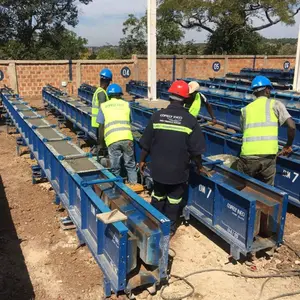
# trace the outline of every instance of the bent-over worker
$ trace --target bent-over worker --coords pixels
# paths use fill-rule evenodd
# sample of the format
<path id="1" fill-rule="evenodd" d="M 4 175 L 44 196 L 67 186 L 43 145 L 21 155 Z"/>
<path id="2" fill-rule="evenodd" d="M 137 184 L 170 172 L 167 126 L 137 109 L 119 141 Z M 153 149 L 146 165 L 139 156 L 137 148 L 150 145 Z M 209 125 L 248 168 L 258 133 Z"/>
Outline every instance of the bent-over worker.
<path id="1" fill-rule="evenodd" d="M 199 91 L 201 91 L 200 86 L 197 81 L 191 81 L 189 84 L 189 91 L 190 97 L 187 102 L 186 107 L 189 108 L 189 113 L 196 117 L 199 115 L 201 109 L 201 105 L 203 102 L 212 120 L 213 124 L 216 124 L 217 122 L 213 112 L 212 106 L 211 105 L 205 96 Z"/>
<path id="2" fill-rule="evenodd" d="M 243 133 L 243 140 L 241 154 L 237 166 L 238 171 L 242 172 L 248 175 L 273 186 L 276 173 L 276 159 L 277 155 L 281 155 L 286 156 L 292 153 L 292 145 L 295 135 L 295 124 L 283 103 L 279 101 L 270 98 L 271 94 L 272 84 L 269 79 L 263 76 L 258 76 L 253 79 L 252 86 L 253 92 L 256 97 L 256 99 L 241 110 L 241 126 Z M 278 154 L 278 128 L 283 125 L 287 127 L 287 141 L 281 152 Z"/>
<path id="3" fill-rule="evenodd" d="M 151 173 L 154 183 L 151 204 L 171 220 L 171 236 L 175 233 L 177 225 L 177 220 L 181 203 L 189 176 L 189 162 L 192 157 L 197 165 L 199 171 L 205 173 L 205 171 L 202 166 L 202 155 L 205 150 L 205 141 L 200 126 L 195 118 L 185 110 L 184 104 L 189 97 L 189 88 L 187 83 L 180 80 L 173 83 L 169 89 L 170 97 L 170 105 L 166 108 L 154 113 L 150 121 L 145 130 L 140 142 L 142 149 L 140 161 L 140 169 L 142 173 L 144 171 L 146 158 L 150 153 L 151 157 Z"/>
<path id="4" fill-rule="evenodd" d="M 109 98 L 109 101 L 102 103 L 98 113 L 97 122 L 100 125 L 99 130 L 100 134 L 101 146 L 104 147 L 104 140 L 108 150 L 109 157 L 111 164 L 111 170 L 114 175 L 120 176 L 121 168 L 121 160 L 123 156 L 125 166 L 127 173 L 129 185 L 133 187 L 137 184 L 137 177 L 136 164 L 134 154 L 133 136 L 131 131 L 130 118 L 130 107 L 128 102 L 122 99 L 123 92 L 121 87 L 116 84 L 111 84 L 106 91 Z"/>

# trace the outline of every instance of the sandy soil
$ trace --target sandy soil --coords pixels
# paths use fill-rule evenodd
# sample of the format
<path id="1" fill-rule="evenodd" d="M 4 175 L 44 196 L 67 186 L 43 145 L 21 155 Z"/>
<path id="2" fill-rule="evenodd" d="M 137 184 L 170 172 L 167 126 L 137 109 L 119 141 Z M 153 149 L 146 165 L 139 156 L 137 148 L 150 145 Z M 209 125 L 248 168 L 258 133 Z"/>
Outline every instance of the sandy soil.
<path id="1" fill-rule="evenodd" d="M 55 196 L 48 183 L 33 185 L 31 181 L 31 172 L 30 167 L 33 163 L 27 154 L 17 157 L 15 147 L 15 134 L 6 135 L 5 126 L 0 126 L 0 271 L 0 299 L 25 300 L 34 299 L 41 300 L 102 299 L 102 274 L 87 248 L 78 248 L 76 231 L 64 231 L 60 229 L 59 218 L 65 215 L 53 202 Z M 255 260 L 252 264 L 243 262 L 234 264 L 229 260 L 229 247 L 216 235 L 195 220 L 188 226 L 182 225 L 171 242 L 171 247 L 177 252 L 172 265 L 172 274 L 183 275 L 196 271 L 207 269 L 224 269 L 247 274 L 256 274 L 275 273 L 292 269 L 300 269 L 300 258 L 285 246 L 278 249 L 272 258 L 268 259 L 264 256 Z M 280 294 L 300 290 L 300 278 L 289 278 L 273 279 L 267 282 L 261 298 L 259 296 L 264 279 L 248 279 L 229 276 L 223 273 L 214 272 L 194 276 L 189 278 L 190 282 L 195 286 L 195 295 L 189 299 L 221 300 L 238 299 L 246 300 L 259 299 L 264 300 Z M 285 234 L 285 241 L 300 254 L 300 210 L 294 209 L 288 213 Z M 181 282 L 170 286 L 164 292 L 166 297 L 173 299 L 189 291 L 188 287 Z M 159 293 L 153 297 L 145 290 L 136 297 L 140 299 L 160 299 Z M 41 107 L 41 99 L 34 99 L 30 101 L 33 106 Z M 61 128 L 64 133 L 74 138 L 74 134 L 68 128 Z M 300 299 L 300 295 L 284 299 Z M 56 123 L 54 117 L 48 117 L 51 122 Z"/>

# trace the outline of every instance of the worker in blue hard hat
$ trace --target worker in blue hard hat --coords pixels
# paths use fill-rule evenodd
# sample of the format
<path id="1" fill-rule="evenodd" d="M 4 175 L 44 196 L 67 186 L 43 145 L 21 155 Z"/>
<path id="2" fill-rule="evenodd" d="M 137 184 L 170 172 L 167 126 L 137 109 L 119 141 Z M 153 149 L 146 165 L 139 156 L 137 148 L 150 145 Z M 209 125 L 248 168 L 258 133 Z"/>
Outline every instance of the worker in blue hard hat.
<path id="1" fill-rule="evenodd" d="M 271 94 L 272 84 L 269 79 L 263 76 L 258 76 L 253 79 L 252 86 L 253 93 L 257 98 L 241 110 L 241 126 L 243 134 L 243 140 L 240 158 L 237 165 L 238 171 L 245 173 L 250 176 L 273 186 L 276 173 L 276 157 L 279 155 L 287 156 L 292 153 L 292 146 L 295 136 L 295 124 L 283 103 L 277 100 L 271 98 Z M 279 153 L 278 138 L 278 126 L 287 126 L 287 142 L 283 148 Z"/>
<path id="2" fill-rule="evenodd" d="M 100 105 L 108 100 L 109 100 L 106 90 L 111 82 L 113 77 L 112 73 L 109 69 L 105 68 L 100 73 L 100 85 L 95 92 L 93 96 L 92 102 L 92 106 L 91 127 L 96 128 L 97 144 L 95 149 L 97 153 L 93 153 L 99 155 L 100 144 L 99 129 L 99 125 L 96 121 L 98 114 Z"/>
<path id="3" fill-rule="evenodd" d="M 190 96 L 185 107 L 189 108 L 189 113 L 196 117 L 200 114 L 201 106 L 202 102 L 204 104 L 212 120 L 213 124 L 214 124 L 218 123 L 214 115 L 212 107 L 206 97 L 199 91 L 201 91 L 199 83 L 195 81 L 191 81 L 188 85 L 189 85 L 189 92 Z"/>
<path id="4" fill-rule="evenodd" d="M 133 136 L 131 131 L 130 118 L 130 107 L 128 102 L 122 99 L 123 93 L 122 88 L 117 84 L 111 84 L 106 91 L 109 98 L 109 101 L 102 103 L 98 112 L 97 123 L 100 125 L 99 130 L 102 143 L 101 143 L 104 147 L 104 141 L 108 148 L 108 152 L 111 165 L 111 170 L 114 175 L 120 176 L 121 170 L 121 159 L 123 158 L 125 168 L 126 168 L 129 186 L 134 190 L 138 191 L 141 187 L 137 183 L 137 175 L 136 164 L 134 154 Z"/>

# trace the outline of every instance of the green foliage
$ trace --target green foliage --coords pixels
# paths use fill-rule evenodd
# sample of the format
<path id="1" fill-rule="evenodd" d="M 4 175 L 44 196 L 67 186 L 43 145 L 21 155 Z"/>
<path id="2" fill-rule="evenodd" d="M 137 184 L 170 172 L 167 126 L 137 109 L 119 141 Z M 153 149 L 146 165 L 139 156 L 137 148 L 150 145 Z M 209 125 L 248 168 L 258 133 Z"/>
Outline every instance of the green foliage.
<path id="1" fill-rule="evenodd" d="M 217 28 L 209 37 L 203 54 L 235 54 L 254 55 L 259 53 L 259 48 L 261 43 L 263 39 L 258 33 L 249 31 L 249 28 L 239 28 L 226 22 L 223 26 Z"/>
<path id="2" fill-rule="evenodd" d="M 106 46 L 101 47 L 99 51 L 96 54 L 96 59 L 101 59 L 105 60 L 112 59 L 119 59 L 120 57 L 120 55 L 118 47 L 110 45 L 106 45 Z"/>
<path id="3" fill-rule="evenodd" d="M 184 32 L 182 28 L 172 20 L 172 15 L 165 14 L 157 18 L 157 54 L 164 54 L 173 55 L 178 54 L 191 54 L 195 55 L 199 53 L 200 48 L 191 41 L 184 43 L 182 42 L 184 38 Z M 129 17 L 124 23 L 123 33 L 126 36 L 119 41 L 120 54 L 122 58 L 131 57 L 132 54 L 147 54 L 147 17 L 146 15 L 140 18 L 130 14 Z"/>
<path id="4" fill-rule="evenodd" d="M 159 13 L 162 16 L 167 15 L 175 23 L 186 29 L 194 29 L 207 31 L 209 34 L 208 44 L 205 50 L 206 54 L 258 54 L 263 52 L 272 53 L 276 52 L 273 46 L 268 44 L 262 45 L 262 38 L 256 32 L 274 25 L 281 22 L 287 25 L 291 25 L 295 24 L 295 16 L 300 10 L 300 0 L 254 0 L 250 1 L 242 0 L 188 0 L 184 1 L 178 0 L 160 0 Z M 289 48 L 291 52 L 295 49 Z M 259 20 L 261 22 L 254 22 Z"/>
<path id="5" fill-rule="evenodd" d="M 78 0 L 0 0 L 0 58 L 5 59 L 9 58 L 16 59 L 41 59 L 45 58 L 50 59 L 76 58 L 80 57 L 80 53 L 87 42 L 86 40 L 76 36 L 75 34 L 65 29 L 66 24 L 74 27 L 78 22 Z M 87 4 L 93 0 L 79 0 L 82 3 Z"/>
<path id="6" fill-rule="evenodd" d="M 259 0 L 261 1 L 253 0 L 252 1 L 246 0 L 188 0 L 184 1 L 178 0 L 159 0 L 160 7 L 158 12 L 169 15 L 171 13 L 175 22 L 188 29 L 195 28 L 213 33 L 215 29 L 219 27 L 226 22 L 237 25 L 239 27 L 248 27 L 252 31 L 258 31 L 269 27 L 280 22 L 290 25 L 295 24 L 295 16 L 300 10 L 300 0 Z M 253 21 L 258 19 L 263 23 L 255 27 Z"/>
<path id="7" fill-rule="evenodd" d="M 146 28 L 147 20 L 146 16 L 142 17 L 143 18 L 138 18 L 132 14 L 130 14 L 127 19 L 123 24 L 123 34 L 126 36 L 120 40 L 119 44 L 121 57 L 125 58 L 129 57 L 133 54 L 147 54 L 147 35 Z"/>

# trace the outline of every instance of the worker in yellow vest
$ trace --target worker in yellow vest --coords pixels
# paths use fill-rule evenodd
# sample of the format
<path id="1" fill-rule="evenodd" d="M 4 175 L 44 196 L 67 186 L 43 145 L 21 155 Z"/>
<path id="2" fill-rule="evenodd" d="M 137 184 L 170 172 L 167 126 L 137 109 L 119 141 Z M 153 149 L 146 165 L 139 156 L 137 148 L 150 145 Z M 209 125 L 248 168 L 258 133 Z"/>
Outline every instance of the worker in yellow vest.
<path id="1" fill-rule="evenodd" d="M 121 168 L 121 159 L 123 158 L 127 174 L 129 184 L 134 190 L 134 186 L 137 185 L 137 175 L 136 164 L 134 154 L 133 136 L 131 131 L 130 118 L 130 107 L 128 102 L 122 99 L 123 92 L 121 87 L 116 84 L 111 84 L 106 91 L 109 98 L 109 101 L 102 103 L 98 113 L 97 122 L 100 125 L 99 130 L 102 143 L 101 144 L 103 147 L 104 141 L 108 148 L 108 152 L 111 165 L 111 170 L 114 175 L 120 176 Z"/>
<path id="2" fill-rule="evenodd" d="M 189 84 L 189 91 L 190 97 L 187 103 L 186 107 L 189 108 L 189 113 L 196 117 L 199 115 L 201 109 L 201 105 L 203 102 L 211 118 L 214 125 L 218 122 L 217 121 L 214 115 L 212 107 L 205 96 L 201 93 L 200 92 L 200 85 L 195 81 L 191 81 Z"/>
<path id="3" fill-rule="evenodd" d="M 91 127 L 96 128 L 97 144 L 95 150 L 97 155 L 99 154 L 100 148 L 99 124 L 96 122 L 101 103 L 103 103 L 109 100 L 106 90 L 111 82 L 112 80 L 112 72 L 108 69 L 103 69 L 100 73 L 100 85 L 95 92 L 93 96 L 92 103 L 92 108 Z"/>
<path id="4" fill-rule="evenodd" d="M 279 101 L 270 98 L 271 94 L 272 84 L 269 79 L 263 76 L 258 76 L 253 79 L 252 86 L 253 92 L 257 99 L 245 107 L 241 111 L 241 126 L 243 133 L 243 140 L 240 158 L 237 165 L 237 170 L 268 184 L 273 185 L 276 173 L 276 157 L 279 155 L 287 156 L 292 153 L 292 146 L 295 136 L 295 124 L 283 103 Z M 279 149 L 278 142 L 278 127 L 283 125 L 287 127 L 287 141 L 281 152 L 278 153 Z"/>

